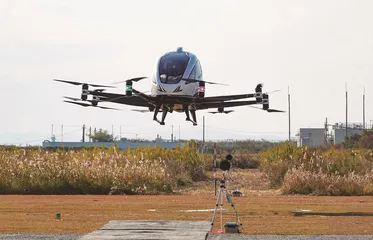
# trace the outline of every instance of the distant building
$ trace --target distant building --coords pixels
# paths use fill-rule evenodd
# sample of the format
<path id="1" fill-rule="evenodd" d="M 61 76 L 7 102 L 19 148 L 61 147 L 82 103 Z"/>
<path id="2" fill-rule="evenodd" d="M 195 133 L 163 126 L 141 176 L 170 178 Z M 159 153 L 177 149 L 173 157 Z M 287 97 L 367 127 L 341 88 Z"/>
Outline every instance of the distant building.
<path id="1" fill-rule="evenodd" d="M 333 134 L 332 132 L 333 138 L 333 142 L 334 144 L 338 144 L 343 143 L 346 135 L 346 125 L 342 123 L 336 123 L 333 127 Z M 348 125 L 347 130 L 347 136 L 352 136 L 356 134 L 362 134 L 365 129 L 364 128 L 363 124 L 360 124 L 352 123 Z"/>
<path id="2" fill-rule="evenodd" d="M 314 147 L 325 146 L 328 144 L 340 144 L 344 142 L 346 134 L 346 124 L 342 123 L 336 123 L 332 125 L 328 125 L 324 128 L 301 128 L 297 134 L 298 138 L 298 146 L 307 146 Z M 362 134 L 365 129 L 363 124 L 355 123 L 350 123 L 347 127 L 347 136 L 352 136 L 356 134 Z M 328 126 L 332 126 L 332 130 L 330 133 L 328 130 Z"/>
<path id="3" fill-rule="evenodd" d="M 321 146 L 326 145 L 326 137 L 325 128 L 300 128 L 299 132 L 298 141 L 298 146 L 304 146 L 317 147 Z"/>

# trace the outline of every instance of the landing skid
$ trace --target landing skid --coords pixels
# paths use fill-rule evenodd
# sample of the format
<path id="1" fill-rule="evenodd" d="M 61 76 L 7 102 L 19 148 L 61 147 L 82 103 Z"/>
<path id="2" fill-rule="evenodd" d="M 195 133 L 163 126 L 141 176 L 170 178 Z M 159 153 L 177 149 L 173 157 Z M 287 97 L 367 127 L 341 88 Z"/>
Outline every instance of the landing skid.
<path id="1" fill-rule="evenodd" d="M 186 121 L 189 121 L 193 123 L 193 126 L 197 126 L 197 122 L 194 121 L 189 118 L 190 119 L 186 118 Z"/>
<path id="2" fill-rule="evenodd" d="M 153 120 L 157 122 L 161 125 L 165 125 L 165 122 L 164 121 L 167 114 L 167 111 L 162 111 L 162 121 L 159 121 L 157 118 L 157 116 L 159 112 L 161 105 L 156 105 L 154 111 Z"/>
<path id="3" fill-rule="evenodd" d="M 157 122 L 161 125 L 165 125 L 165 122 L 161 122 L 160 120 L 156 119 L 153 120 Z"/>
<path id="4" fill-rule="evenodd" d="M 191 110 L 190 112 L 192 116 L 192 119 L 190 119 L 189 111 L 187 107 L 185 111 L 186 117 L 186 121 L 189 121 L 193 123 L 193 126 L 197 126 L 197 124 L 195 110 Z"/>
<path id="5" fill-rule="evenodd" d="M 156 105 L 154 111 L 153 120 L 157 122 L 161 125 L 165 125 L 165 120 L 168 112 L 172 112 L 173 109 L 165 106 L 163 105 L 162 113 L 162 117 L 161 120 L 158 120 L 157 116 L 160 110 L 161 106 L 162 105 Z M 197 126 L 196 113 L 196 111 L 197 110 L 193 109 L 189 111 L 188 106 L 184 106 L 184 111 L 186 115 L 186 121 L 189 121 L 193 123 L 193 126 Z M 190 118 L 190 114 L 191 114 L 192 118 Z"/>

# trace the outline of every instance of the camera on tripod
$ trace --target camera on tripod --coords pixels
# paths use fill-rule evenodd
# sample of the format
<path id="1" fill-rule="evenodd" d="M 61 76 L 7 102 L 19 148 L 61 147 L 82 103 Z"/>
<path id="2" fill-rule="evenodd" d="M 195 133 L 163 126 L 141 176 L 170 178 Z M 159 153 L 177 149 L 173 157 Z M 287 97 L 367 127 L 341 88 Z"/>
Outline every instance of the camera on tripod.
<path id="1" fill-rule="evenodd" d="M 221 178 L 219 189 L 217 196 L 215 207 L 211 223 L 211 227 L 210 231 L 212 231 L 218 207 L 220 207 L 221 219 L 220 233 L 222 233 L 223 229 L 222 219 L 223 219 L 222 213 L 224 201 L 225 200 L 228 202 L 233 209 L 235 213 L 236 218 L 236 222 L 227 222 L 224 226 L 224 232 L 227 233 L 241 233 L 242 231 L 242 224 L 240 223 L 238 213 L 233 202 L 229 193 L 226 186 L 226 174 L 229 179 L 229 172 L 231 169 L 233 165 L 233 159 L 232 154 L 228 153 L 225 158 L 224 160 L 221 160 L 219 166 L 223 173 L 222 180 Z M 215 191 L 215 196 L 216 194 L 216 189 Z"/>
<path id="2" fill-rule="evenodd" d="M 221 170 L 225 171 L 229 171 L 231 169 L 232 165 L 232 160 L 233 158 L 231 154 L 227 154 L 225 160 L 223 160 L 220 162 L 220 166 L 219 166 Z"/>

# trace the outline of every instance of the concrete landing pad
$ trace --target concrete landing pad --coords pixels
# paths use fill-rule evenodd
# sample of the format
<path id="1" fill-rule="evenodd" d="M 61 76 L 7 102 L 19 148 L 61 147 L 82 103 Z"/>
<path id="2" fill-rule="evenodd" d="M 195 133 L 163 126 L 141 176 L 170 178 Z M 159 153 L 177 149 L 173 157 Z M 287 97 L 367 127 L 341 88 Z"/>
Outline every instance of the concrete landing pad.
<path id="1" fill-rule="evenodd" d="M 163 239 L 167 240 L 171 239 L 178 240 L 204 240 L 208 231 L 210 230 L 211 223 L 206 221 L 151 221 L 153 220 L 145 221 L 132 221 L 112 220 L 96 231 L 83 236 L 80 240 L 110 240 L 129 239 L 158 240 Z"/>

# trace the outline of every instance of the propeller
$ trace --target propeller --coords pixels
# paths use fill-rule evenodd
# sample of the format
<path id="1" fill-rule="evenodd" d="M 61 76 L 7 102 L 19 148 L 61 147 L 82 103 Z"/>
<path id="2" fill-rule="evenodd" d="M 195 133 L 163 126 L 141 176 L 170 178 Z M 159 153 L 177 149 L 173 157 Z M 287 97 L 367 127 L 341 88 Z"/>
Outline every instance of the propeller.
<path id="1" fill-rule="evenodd" d="M 73 101 L 81 101 L 81 99 L 79 98 L 70 97 L 66 96 L 62 96 L 65 98 Z"/>
<path id="2" fill-rule="evenodd" d="M 221 112 L 217 111 L 208 112 L 214 114 L 219 113 L 223 113 L 227 114 L 235 111 L 233 110 L 225 110 Z"/>
<path id="3" fill-rule="evenodd" d="M 227 84 L 219 83 L 206 81 L 202 80 L 193 79 L 185 78 L 180 79 L 184 81 L 195 82 L 202 82 L 210 84 L 214 84 L 219 85 L 230 86 Z"/>
<path id="4" fill-rule="evenodd" d="M 103 92 L 107 90 L 105 89 L 96 89 L 92 91 L 96 92 Z"/>
<path id="5" fill-rule="evenodd" d="M 274 90 L 270 92 L 266 92 L 263 94 L 268 94 L 278 92 L 282 90 Z"/>
<path id="6" fill-rule="evenodd" d="M 70 97 L 66 96 L 62 96 L 65 98 L 73 101 L 81 101 L 96 102 L 102 102 L 104 101 L 103 98 L 106 99 L 106 97 L 100 97 L 100 99 L 92 100 L 83 100 L 79 98 Z"/>
<path id="7" fill-rule="evenodd" d="M 265 110 L 261 108 L 253 106 L 247 106 L 249 107 L 258 109 L 269 112 L 270 113 L 275 112 L 279 112 L 283 113 L 286 111 L 274 109 L 269 109 Z"/>
<path id="8" fill-rule="evenodd" d="M 135 111 L 143 113 L 150 112 L 149 110 L 141 109 L 131 109 L 131 111 Z"/>
<path id="9" fill-rule="evenodd" d="M 86 103 L 77 102 L 64 100 L 64 102 L 70 103 L 78 105 L 85 107 L 97 107 L 103 109 L 118 110 L 119 110 L 119 109 L 107 107 L 101 106 L 94 106 L 90 104 Z"/>
<path id="10" fill-rule="evenodd" d="M 151 111 L 147 109 L 131 109 L 131 111 L 141 112 L 142 113 L 153 112 L 155 111 Z M 160 109 L 159 112 L 162 112 L 162 109 Z"/>
<path id="11" fill-rule="evenodd" d="M 112 83 L 112 84 L 116 84 L 123 83 L 128 81 L 132 81 L 137 82 L 143 79 L 144 79 L 149 77 L 135 77 L 137 78 L 133 78 L 122 81 Z"/>
<path id="12" fill-rule="evenodd" d="M 59 79 L 52 79 L 55 81 L 66 83 L 74 85 L 81 85 L 86 84 L 93 87 L 100 87 L 115 88 L 114 86 L 99 85 L 95 84 L 84 83 L 72 81 L 70 81 Z"/>
<path id="13" fill-rule="evenodd" d="M 279 112 L 283 113 L 286 111 L 281 110 L 271 109 L 267 109 L 267 112 L 271 112 L 269 113 L 274 112 Z"/>

